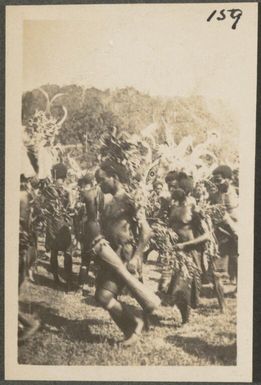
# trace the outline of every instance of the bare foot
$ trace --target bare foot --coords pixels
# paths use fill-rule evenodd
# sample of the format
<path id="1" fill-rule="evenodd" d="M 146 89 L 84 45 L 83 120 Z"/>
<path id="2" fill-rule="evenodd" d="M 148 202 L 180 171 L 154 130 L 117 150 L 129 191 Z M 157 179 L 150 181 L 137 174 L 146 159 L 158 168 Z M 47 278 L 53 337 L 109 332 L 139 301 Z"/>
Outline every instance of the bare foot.
<path id="1" fill-rule="evenodd" d="M 140 318 L 136 318 L 136 326 L 134 331 L 128 338 L 123 341 L 121 345 L 125 347 L 127 347 L 131 346 L 135 344 L 139 341 L 140 337 L 141 334 L 144 327 L 144 321 Z"/>
<path id="2" fill-rule="evenodd" d="M 36 333 L 36 332 L 39 328 L 41 325 L 40 321 L 35 319 L 31 319 L 33 320 L 30 320 L 30 324 L 26 325 L 26 326 L 22 324 L 22 331 L 20 328 L 20 334 L 18 338 L 19 343 L 23 342 L 27 340 Z"/>
<path id="3" fill-rule="evenodd" d="M 145 313 L 143 315 L 144 326 L 144 330 L 147 332 L 149 331 L 150 327 L 150 318 L 149 314 Z"/>
<path id="4" fill-rule="evenodd" d="M 30 282 L 35 283 L 34 271 L 33 271 L 31 267 L 28 272 L 28 274 Z"/>
<path id="5" fill-rule="evenodd" d="M 59 286 L 62 286 L 63 284 L 63 283 L 60 279 L 58 274 L 54 273 L 53 272 L 54 279 L 54 283 Z"/>
<path id="6" fill-rule="evenodd" d="M 129 347 L 135 344 L 139 341 L 140 337 L 140 335 L 139 335 L 134 332 L 130 337 L 121 343 L 122 346 L 125 347 Z"/>
<path id="7" fill-rule="evenodd" d="M 141 334 L 142 331 L 144 327 L 144 320 L 140 318 L 136 318 L 136 327 L 134 331 L 137 334 Z"/>

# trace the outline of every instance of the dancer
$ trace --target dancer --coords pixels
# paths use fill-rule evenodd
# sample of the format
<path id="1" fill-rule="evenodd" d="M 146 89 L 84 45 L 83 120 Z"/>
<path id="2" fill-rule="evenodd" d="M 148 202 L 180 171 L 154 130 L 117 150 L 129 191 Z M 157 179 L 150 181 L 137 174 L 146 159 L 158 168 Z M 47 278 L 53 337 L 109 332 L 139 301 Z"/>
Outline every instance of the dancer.
<path id="1" fill-rule="evenodd" d="M 95 296 L 98 303 L 108 311 L 111 317 L 123 333 L 125 337 L 124 346 L 130 346 L 138 341 L 145 324 L 144 320 L 160 303 L 160 299 L 140 281 L 142 270 L 142 255 L 151 234 L 149 226 L 146 219 L 144 206 L 142 200 L 144 196 L 142 189 L 137 188 L 139 183 L 143 152 L 140 145 L 134 143 L 126 138 L 110 135 L 103 138 L 100 152 L 102 157 L 99 169 L 96 173 L 96 178 L 104 195 L 111 194 L 112 198 L 105 206 L 99 221 L 93 221 L 91 227 L 93 239 L 93 250 L 96 260 L 100 265 L 100 271 L 97 278 L 96 292 Z M 141 314 L 137 314 L 117 298 L 125 286 L 142 308 Z"/>
<path id="2" fill-rule="evenodd" d="M 103 193 L 100 188 L 99 185 L 93 186 L 93 181 L 94 177 L 89 174 L 81 178 L 78 183 L 80 187 L 80 200 L 83 205 L 80 211 L 80 229 L 78 237 L 81 244 L 81 255 L 82 261 L 80 271 L 79 279 L 79 283 L 83 290 L 84 295 L 89 292 L 88 279 L 89 281 L 89 271 L 90 265 L 93 255 L 91 251 L 92 246 L 92 240 L 90 228 L 93 222 L 99 223 L 100 219 L 100 215 L 104 207 L 104 197 Z"/>
<path id="3" fill-rule="evenodd" d="M 225 210 L 225 214 L 221 223 L 216 228 L 216 233 L 219 240 L 220 248 L 220 253 L 227 265 L 227 270 L 231 283 L 236 284 L 237 278 L 238 241 L 238 228 L 239 206 L 239 199 L 232 182 L 233 173 L 230 167 L 226 165 L 222 165 L 213 170 L 213 179 L 218 189 L 216 203 L 221 204 Z"/>
<path id="4" fill-rule="evenodd" d="M 72 257 L 69 250 L 71 243 L 71 237 L 69 209 L 70 206 L 69 195 L 68 191 L 64 187 L 64 182 L 66 178 L 67 168 L 61 161 L 53 167 L 52 174 L 54 181 L 53 185 L 49 180 L 42 181 L 41 188 L 41 194 L 43 198 L 43 206 L 46 212 L 46 221 L 47 225 L 46 236 L 46 248 L 51 251 L 51 260 L 50 258 L 51 271 L 54 277 L 54 281 L 59 285 L 61 285 L 58 269 L 58 252 L 62 251 L 64 255 L 64 269 L 65 273 L 66 289 L 70 290 L 72 286 Z"/>
<path id="5" fill-rule="evenodd" d="M 36 235 L 33 229 L 32 222 L 32 196 L 30 193 L 29 183 L 30 178 L 26 178 L 21 174 L 20 183 L 20 210 L 19 233 L 19 292 L 26 278 L 29 274 L 30 269 L 37 257 L 37 242 Z M 20 343 L 31 337 L 40 327 L 40 322 L 35 315 L 29 315 L 19 310 L 18 317 L 18 339 Z"/>
<path id="6" fill-rule="evenodd" d="M 191 195 L 193 188 L 193 178 L 182 172 L 177 173 L 173 173 L 168 186 L 171 193 L 171 200 L 168 215 L 169 225 L 174 231 L 178 238 L 173 251 L 174 257 L 179 263 L 179 268 L 174 268 L 170 283 L 167 286 L 167 292 L 172 296 L 173 300 L 180 310 L 183 323 L 188 322 L 189 318 L 189 307 L 196 308 L 199 304 L 199 297 L 200 295 L 202 272 L 208 273 L 211 277 L 221 310 L 224 311 L 224 302 L 223 291 L 215 272 L 214 260 L 217 256 L 218 251 L 213 237 L 211 225 L 202 215 L 197 209 L 194 198 Z M 166 287 L 165 283 L 161 281 L 161 286 Z M 167 275 L 164 270 L 165 276 Z"/>
<path id="7" fill-rule="evenodd" d="M 98 181 L 104 194 L 113 194 L 113 199 L 103 212 L 101 219 L 101 232 L 112 248 L 122 260 L 126 267 L 131 273 L 135 273 L 140 279 L 142 260 L 142 254 L 150 236 L 149 226 L 146 221 L 145 217 L 137 219 L 134 203 L 124 188 L 123 183 L 129 183 L 128 178 L 126 175 L 126 169 L 121 165 L 109 160 L 101 163 L 100 169 L 96 175 Z M 137 341 L 141 333 L 144 326 L 144 321 L 142 317 L 133 314 L 127 306 L 118 301 L 117 297 L 128 283 L 121 278 L 109 265 L 101 261 L 101 269 L 97 280 L 96 299 L 109 313 L 114 321 L 123 332 L 126 339 L 124 342 L 125 347 L 131 345 Z"/>

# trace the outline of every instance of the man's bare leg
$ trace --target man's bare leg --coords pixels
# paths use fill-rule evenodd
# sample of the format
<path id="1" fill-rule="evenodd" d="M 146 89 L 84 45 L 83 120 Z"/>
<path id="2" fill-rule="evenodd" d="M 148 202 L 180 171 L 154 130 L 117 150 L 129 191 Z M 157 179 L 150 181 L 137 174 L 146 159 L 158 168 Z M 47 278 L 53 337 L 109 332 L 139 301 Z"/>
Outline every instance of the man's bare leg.
<path id="1" fill-rule="evenodd" d="M 123 304 L 116 299 L 114 294 L 109 291 L 105 289 L 101 289 L 96 291 L 96 300 L 108 311 L 110 315 L 113 320 L 124 334 L 126 340 L 123 342 L 124 346 L 129 346 L 133 344 L 138 340 L 144 325 L 143 319 L 136 316 Z"/>
<path id="2" fill-rule="evenodd" d="M 38 319 L 36 319 L 30 315 L 25 314 L 20 311 L 19 310 L 18 317 L 19 323 L 21 324 L 22 328 L 22 332 L 19 336 L 18 338 L 19 342 L 22 342 L 28 339 L 38 330 L 41 325 L 40 320 Z"/>
<path id="3" fill-rule="evenodd" d="M 136 317 L 135 318 L 136 326 L 130 337 L 126 339 L 126 340 L 122 342 L 122 346 L 127 347 L 131 346 L 138 342 L 140 338 L 140 336 L 144 327 L 144 321 L 142 318 Z"/>
<path id="4" fill-rule="evenodd" d="M 58 250 L 54 249 L 51 249 L 51 256 L 50 261 L 51 271 L 54 277 L 54 281 L 57 285 L 61 285 L 63 283 L 60 280 L 58 273 Z"/>
<path id="5" fill-rule="evenodd" d="M 66 251 L 64 251 L 64 268 L 65 272 L 66 286 L 67 291 L 70 291 L 72 288 L 72 258 L 71 254 Z"/>

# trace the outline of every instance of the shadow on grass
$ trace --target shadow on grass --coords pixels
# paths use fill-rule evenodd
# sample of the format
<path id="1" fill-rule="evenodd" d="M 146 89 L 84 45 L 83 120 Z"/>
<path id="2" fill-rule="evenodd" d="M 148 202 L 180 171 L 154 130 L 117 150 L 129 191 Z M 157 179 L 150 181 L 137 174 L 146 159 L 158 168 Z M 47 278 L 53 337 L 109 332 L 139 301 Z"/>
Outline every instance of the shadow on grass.
<path id="1" fill-rule="evenodd" d="M 220 310 L 217 299 L 213 304 L 206 306 L 205 304 L 201 304 L 193 311 L 195 312 L 203 316 L 209 317 L 207 316 L 213 316 L 213 314 L 221 314 Z"/>
<path id="2" fill-rule="evenodd" d="M 61 285 L 56 284 L 53 279 L 48 277 L 44 275 L 39 274 L 35 274 L 35 280 L 34 284 L 38 286 L 42 286 L 53 289 L 57 291 L 65 292 L 65 285 L 61 284 Z"/>
<path id="3" fill-rule="evenodd" d="M 100 307 L 100 306 L 97 302 L 94 296 L 95 295 L 86 295 L 82 300 L 81 298 L 81 303 L 84 303 L 88 305 L 96 307 Z"/>
<path id="4" fill-rule="evenodd" d="M 236 365 L 237 351 L 236 342 L 229 345 L 212 345 L 204 341 L 197 337 L 170 336 L 168 336 L 164 339 L 168 342 L 176 346 L 182 348 L 186 352 L 200 358 L 208 359 L 212 365 L 218 362 L 222 363 L 224 365 Z"/>
<path id="5" fill-rule="evenodd" d="M 64 338 L 75 341 L 83 341 L 91 343 L 104 343 L 105 339 L 106 342 L 112 345 L 115 343 L 114 339 L 107 338 L 103 335 L 92 334 L 90 327 L 92 325 L 101 325 L 101 331 L 103 326 L 108 322 L 96 319 L 74 320 L 69 319 L 64 317 L 57 314 L 58 310 L 48 307 L 45 302 L 40 303 L 38 302 L 26 303 L 28 302 L 20 302 L 19 305 L 21 310 L 25 313 L 30 313 L 37 314 L 39 319 L 41 320 L 42 328 L 47 330 L 54 334 L 63 333 Z"/>
<path id="6" fill-rule="evenodd" d="M 231 332 L 223 332 L 225 331 L 216 333 L 217 336 L 221 337 L 225 338 L 223 337 L 230 339 L 234 339 L 235 337 L 235 333 Z"/>
<path id="7" fill-rule="evenodd" d="M 144 317 L 144 319 L 146 323 L 146 327 L 148 330 L 155 327 L 165 328 L 166 326 L 165 322 L 173 321 L 173 328 L 178 328 L 181 326 L 180 321 L 176 319 L 173 315 L 168 315 L 154 314 L 146 315 L 143 311 L 139 306 L 136 306 L 126 302 L 126 298 L 122 297 L 124 298 L 120 298 L 120 302 L 124 304 L 124 305 L 128 310 L 129 311 L 137 316 L 142 317 Z M 91 306 L 100 308 L 102 307 L 98 304 L 93 295 L 89 295 L 82 299 L 81 302 Z"/>
<path id="8" fill-rule="evenodd" d="M 214 291 L 213 285 L 209 284 L 205 284 L 201 286 L 200 296 L 202 297 L 211 299 L 216 298 L 216 295 Z"/>
<path id="9" fill-rule="evenodd" d="M 34 276 L 35 280 L 34 284 L 39 285 L 37 286 L 42 286 L 57 290 L 58 291 L 66 291 L 66 287 L 65 283 L 64 283 L 59 284 L 55 283 L 52 277 L 52 273 L 49 270 L 48 265 L 40 263 L 38 264 L 44 267 L 50 276 L 50 277 L 44 274 L 35 273 Z M 72 291 L 77 291 L 77 290 L 79 286 L 79 274 L 73 271 L 72 276 Z M 59 275 L 62 279 L 65 282 L 66 280 L 64 269 L 63 269 L 59 267 Z M 91 287 L 95 285 L 95 278 L 89 275 L 88 279 L 88 283 Z"/>
<path id="10" fill-rule="evenodd" d="M 149 327 L 157 327 L 164 328 L 169 327 L 173 328 L 173 330 L 177 329 L 181 327 L 181 324 L 178 318 L 177 320 L 176 317 L 172 316 L 161 315 L 155 314 L 153 314 L 148 316 Z M 172 325 L 166 325 L 166 323 L 170 323 L 171 321 Z"/>

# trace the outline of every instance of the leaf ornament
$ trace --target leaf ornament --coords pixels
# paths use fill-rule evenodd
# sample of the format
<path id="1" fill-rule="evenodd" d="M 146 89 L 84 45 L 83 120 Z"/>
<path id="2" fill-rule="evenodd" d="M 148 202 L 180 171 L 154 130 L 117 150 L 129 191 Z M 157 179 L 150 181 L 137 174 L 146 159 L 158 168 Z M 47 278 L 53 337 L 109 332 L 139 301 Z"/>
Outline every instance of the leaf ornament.
<path id="1" fill-rule="evenodd" d="M 46 178 L 46 179 L 40 181 L 39 186 L 39 190 L 38 195 L 34 202 L 34 207 L 38 209 L 38 217 L 52 238 L 54 239 L 61 227 L 70 223 L 71 218 L 67 209 L 63 205 L 63 201 L 62 190 L 52 183 L 50 179 Z"/>

